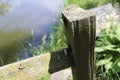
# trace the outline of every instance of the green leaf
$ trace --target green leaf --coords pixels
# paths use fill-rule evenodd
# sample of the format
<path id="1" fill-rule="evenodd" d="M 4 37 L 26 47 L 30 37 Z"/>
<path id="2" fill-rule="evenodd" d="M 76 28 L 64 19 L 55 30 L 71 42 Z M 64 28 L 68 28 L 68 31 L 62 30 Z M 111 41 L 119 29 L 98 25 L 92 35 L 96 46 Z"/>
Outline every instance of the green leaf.
<path id="1" fill-rule="evenodd" d="M 120 58 L 116 60 L 112 67 L 112 69 L 113 73 L 117 73 L 120 72 Z"/>
<path id="2" fill-rule="evenodd" d="M 105 67 L 107 73 L 109 69 L 110 70 L 112 67 L 113 62 L 110 62 L 105 65 Z"/>
<path id="3" fill-rule="evenodd" d="M 116 51 L 120 53 L 120 48 L 117 48 Z"/>
<path id="4" fill-rule="evenodd" d="M 111 61 L 108 60 L 106 59 L 102 60 L 99 60 L 96 65 L 99 66 L 101 66 L 106 64 Z"/>
<path id="5" fill-rule="evenodd" d="M 115 49 L 113 49 L 117 46 L 113 45 L 107 45 L 107 46 L 95 47 L 95 52 L 102 52 L 107 50 L 111 50 L 115 51 Z"/>
<path id="6" fill-rule="evenodd" d="M 115 48 L 113 47 L 117 47 L 114 45 L 108 45 L 104 47 L 106 51 L 107 50 L 111 50 Z"/>
<path id="7" fill-rule="evenodd" d="M 96 64 L 96 66 L 101 66 L 106 64 L 110 62 L 112 58 L 112 55 L 109 55 L 104 58 L 106 59 L 99 60 Z"/>
<path id="8" fill-rule="evenodd" d="M 96 47 L 95 50 L 95 52 L 100 52 L 104 51 L 104 48 L 100 47 Z"/>

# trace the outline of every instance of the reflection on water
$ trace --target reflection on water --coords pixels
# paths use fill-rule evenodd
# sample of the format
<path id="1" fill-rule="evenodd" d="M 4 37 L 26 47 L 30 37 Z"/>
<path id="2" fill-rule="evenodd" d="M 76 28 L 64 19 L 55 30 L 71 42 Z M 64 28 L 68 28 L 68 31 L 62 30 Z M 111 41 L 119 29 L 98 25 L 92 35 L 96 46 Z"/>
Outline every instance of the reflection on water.
<path id="1" fill-rule="evenodd" d="M 15 29 L 14 31 L 8 32 L 8 33 L 1 30 L 0 33 L 0 55 L 5 65 L 6 64 L 11 62 L 15 62 L 18 58 L 19 56 L 18 52 L 19 54 L 20 50 L 25 46 L 21 45 L 25 42 L 24 41 L 31 38 L 30 33 L 29 34 L 27 30 L 27 33 L 26 31 L 22 31 L 19 29 Z M 1 63 L 0 61 L 0 65 L 3 65 Z"/>
<path id="2" fill-rule="evenodd" d="M 22 43 L 24 40 L 28 40 L 32 34 L 34 38 L 31 41 L 33 46 L 37 46 L 40 42 L 40 40 L 44 34 L 47 34 L 51 32 L 51 28 L 57 21 L 57 15 L 60 11 L 60 10 L 63 5 L 63 0 L 42 0 L 44 1 L 36 0 L 0 0 L 0 54 L 5 62 L 5 63 L 9 63 L 9 61 L 15 61 L 18 57 L 18 53 L 21 51 L 22 45 L 23 47 Z M 22 52 L 20 57 L 21 59 L 24 58 L 29 57 L 29 54 L 28 56 L 24 56 L 26 55 L 26 52 Z"/>

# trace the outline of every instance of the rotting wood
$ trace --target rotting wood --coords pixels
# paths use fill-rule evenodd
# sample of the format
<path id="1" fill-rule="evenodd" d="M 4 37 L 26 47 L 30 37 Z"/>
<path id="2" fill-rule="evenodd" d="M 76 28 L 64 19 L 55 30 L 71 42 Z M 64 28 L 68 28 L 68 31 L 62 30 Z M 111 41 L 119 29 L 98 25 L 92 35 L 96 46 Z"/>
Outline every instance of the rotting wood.
<path id="1" fill-rule="evenodd" d="M 74 4 L 72 5 L 71 5 L 66 8 L 62 11 L 62 16 L 65 27 L 65 30 L 68 44 L 68 48 L 70 49 L 73 56 L 74 64 L 76 64 L 72 67 L 73 79 L 76 80 L 93 80 L 93 62 L 94 50 L 95 34 L 96 29 L 95 26 L 96 28 L 95 17 L 95 13 L 90 11 L 87 11 L 82 9 L 78 6 Z"/>
<path id="2" fill-rule="evenodd" d="M 50 53 L 48 53 L 37 56 L 21 61 L 14 63 L 1 67 L 0 68 L 0 80 L 37 80 L 37 79 L 45 76 L 49 74 L 51 74 L 60 70 L 62 70 L 69 67 L 73 65 L 73 62 L 70 55 L 67 54 L 69 53 L 66 53 L 67 48 L 64 49 L 59 51 L 58 51 Z"/>

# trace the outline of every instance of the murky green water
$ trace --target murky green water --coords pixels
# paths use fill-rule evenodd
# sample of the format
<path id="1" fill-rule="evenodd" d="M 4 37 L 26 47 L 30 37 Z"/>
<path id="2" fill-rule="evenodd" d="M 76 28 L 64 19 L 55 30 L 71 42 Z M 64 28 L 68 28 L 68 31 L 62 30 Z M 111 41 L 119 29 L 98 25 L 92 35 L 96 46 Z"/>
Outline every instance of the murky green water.
<path id="1" fill-rule="evenodd" d="M 18 29 L 15 30 L 10 32 L 7 32 L 9 33 L 2 31 L 0 31 L 0 56 L 2 57 L 0 57 L 3 61 L 4 63 L 2 64 L 8 64 L 6 63 L 14 62 L 19 58 L 19 54 L 22 48 L 23 49 L 24 48 L 23 43 L 24 45 L 24 41 L 30 39 L 31 37 L 29 33 L 24 31 L 24 32 Z"/>
<path id="2" fill-rule="evenodd" d="M 38 0 L 0 0 L 0 57 L 5 64 L 16 61 L 19 57 L 23 59 L 31 56 L 28 55 L 31 53 L 24 51 L 23 52 L 24 45 L 24 41 L 29 40 L 33 46 L 35 46 L 39 45 L 40 41 L 40 40 L 44 34 L 47 34 L 51 32 L 51 28 L 57 21 L 57 15 L 60 11 L 60 10 L 63 5 L 63 0 L 51 0 L 53 1 L 47 0 L 42 1 Z M 22 49 L 22 54 L 21 52 Z M 1 62 L 0 64 L 1 66 Z"/>

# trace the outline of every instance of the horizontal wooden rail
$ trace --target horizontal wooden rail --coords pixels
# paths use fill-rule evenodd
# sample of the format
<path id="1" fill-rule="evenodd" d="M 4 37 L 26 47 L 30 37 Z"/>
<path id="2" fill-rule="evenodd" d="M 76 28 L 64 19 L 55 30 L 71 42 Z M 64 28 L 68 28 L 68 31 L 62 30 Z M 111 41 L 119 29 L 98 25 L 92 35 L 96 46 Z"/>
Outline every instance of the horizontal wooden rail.
<path id="1" fill-rule="evenodd" d="M 68 50 L 66 47 L 65 49 L 58 51 L 50 53 L 39 55 L 25 60 L 14 63 L 1 67 L 0 68 L 0 80 L 37 80 L 39 78 L 43 77 L 47 75 L 58 71 L 69 67 L 73 65 L 73 63 L 71 55 L 70 55 L 66 52 L 68 52 Z"/>

